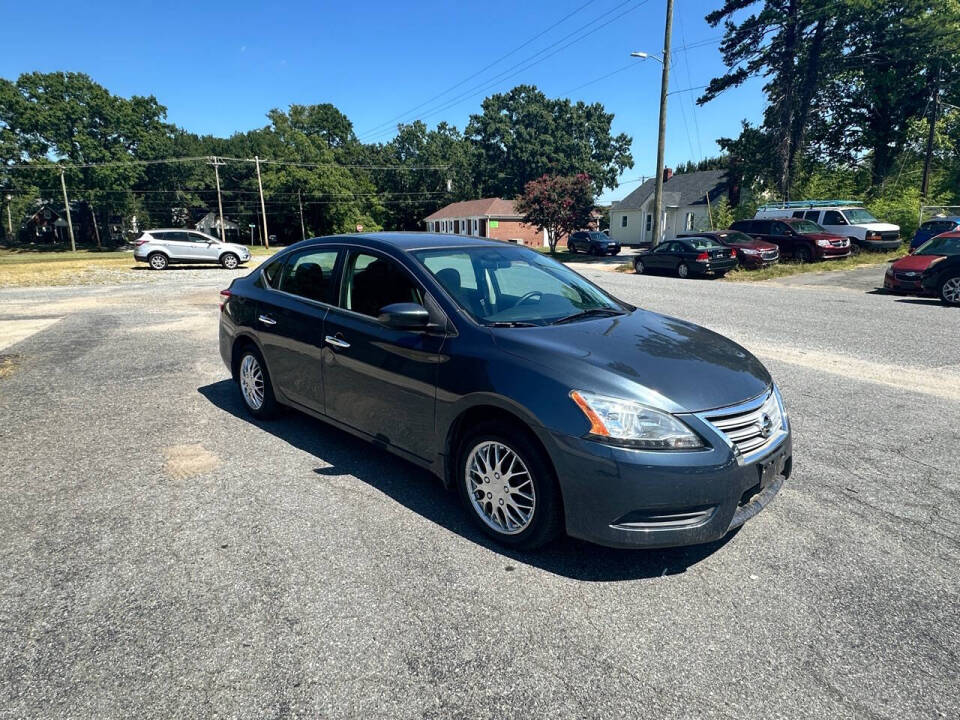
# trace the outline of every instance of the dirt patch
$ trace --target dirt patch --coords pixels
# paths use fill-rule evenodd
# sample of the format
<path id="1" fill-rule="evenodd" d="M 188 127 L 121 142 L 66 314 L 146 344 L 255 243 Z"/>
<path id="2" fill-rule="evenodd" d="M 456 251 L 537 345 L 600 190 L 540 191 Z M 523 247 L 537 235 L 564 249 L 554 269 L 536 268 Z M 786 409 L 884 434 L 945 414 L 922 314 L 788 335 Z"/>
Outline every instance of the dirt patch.
<path id="1" fill-rule="evenodd" d="M 15 372 L 20 363 L 20 358 L 16 355 L 0 355 L 0 380 L 7 378 Z"/>
<path id="2" fill-rule="evenodd" d="M 198 443 L 171 446 L 164 449 L 165 460 L 164 471 L 171 478 L 181 480 L 199 475 L 213 470 L 221 464 L 220 458 L 206 449 Z"/>

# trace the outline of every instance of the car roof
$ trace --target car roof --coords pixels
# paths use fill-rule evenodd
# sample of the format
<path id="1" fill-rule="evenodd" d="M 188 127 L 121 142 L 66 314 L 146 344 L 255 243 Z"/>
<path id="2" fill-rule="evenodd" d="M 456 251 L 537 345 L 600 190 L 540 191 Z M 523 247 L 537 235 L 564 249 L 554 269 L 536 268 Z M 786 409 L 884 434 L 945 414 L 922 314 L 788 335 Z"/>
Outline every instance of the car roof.
<path id="1" fill-rule="evenodd" d="M 505 247 L 522 247 L 508 242 L 478 237 L 424 232 L 376 232 L 374 233 L 359 233 L 313 238 L 302 242 L 309 245 L 326 244 L 341 244 L 359 240 L 373 247 L 389 247 L 405 252 L 428 249 L 467 247 L 482 247 L 487 246 L 501 248 Z"/>
<path id="2" fill-rule="evenodd" d="M 923 221 L 924 223 L 931 222 L 938 222 L 949 221 L 960 224 L 960 216 L 945 216 L 939 217 L 935 216 Z"/>

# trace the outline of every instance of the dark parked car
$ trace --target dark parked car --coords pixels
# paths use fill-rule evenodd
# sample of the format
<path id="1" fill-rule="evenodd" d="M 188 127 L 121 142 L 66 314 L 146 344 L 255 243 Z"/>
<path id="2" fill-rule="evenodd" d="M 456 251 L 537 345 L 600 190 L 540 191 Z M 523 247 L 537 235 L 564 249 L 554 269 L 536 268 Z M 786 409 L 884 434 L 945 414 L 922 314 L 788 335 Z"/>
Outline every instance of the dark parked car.
<path id="1" fill-rule="evenodd" d="M 944 304 L 955 306 L 960 306 L 960 247 L 960 231 L 956 231 L 939 235 L 922 247 L 915 255 L 926 251 L 929 245 L 937 244 L 937 248 L 946 254 L 933 260 L 921 276 L 921 284 L 923 289 L 939 297 Z"/>
<path id="2" fill-rule="evenodd" d="M 682 278 L 711 275 L 721 277 L 737 266 L 737 251 L 711 238 L 696 236 L 664 242 L 635 256 L 633 263 L 636 274 L 667 272 L 675 274 Z"/>
<path id="3" fill-rule="evenodd" d="M 921 279 L 925 271 L 949 256 L 960 255 L 960 232 L 936 236 L 929 240 L 914 252 L 893 262 L 886 272 L 884 280 L 884 288 L 894 292 L 926 294 L 931 294 L 931 291 L 925 290 L 922 285 Z"/>
<path id="4" fill-rule="evenodd" d="M 486 240 L 421 233 L 382 233 L 308 240 L 293 245 L 223 291 L 219 350 L 251 415 L 265 419 L 283 404 L 324 420 L 432 471 L 458 492 L 466 511 L 480 529 L 505 544 L 533 548 L 562 532 L 609 546 L 646 547 L 699 543 L 718 539 L 753 516 L 772 499 L 792 470 L 792 439 L 780 394 L 764 366 L 742 347 L 710 330 L 634 307 L 613 297 L 563 265 L 529 249 Z"/>
<path id="5" fill-rule="evenodd" d="M 621 250 L 621 246 L 617 241 L 613 240 L 604 232 L 592 231 L 578 231 L 571 234 L 567 243 L 568 251 L 572 253 L 583 252 L 595 255 L 602 255 L 606 254 L 617 255 Z"/>
<path id="6" fill-rule="evenodd" d="M 737 256 L 740 266 L 746 269 L 759 269 L 776 264 L 779 260 L 779 249 L 776 245 L 756 239 L 742 232 L 735 230 L 712 230 L 700 232 L 681 233 L 678 238 L 693 237 L 704 237 L 713 239 L 727 246 L 737 250 Z"/>
<path id="7" fill-rule="evenodd" d="M 918 248 L 930 239 L 943 233 L 960 230 L 960 217 L 955 216 L 953 217 L 937 217 L 922 223 L 915 233 L 910 243 L 910 247 L 911 251 Z"/>
<path id="8" fill-rule="evenodd" d="M 794 218 L 780 218 L 782 219 L 741 220 L 733 223 L 730 228 L 746 233 L 759 240 L 772 243 L 779 247 L 781 256 L 791 257 L 801 262 L 807 262 L 847 257 L 851 254 L 850 239 L 829 232 L 810 220 Z"/>

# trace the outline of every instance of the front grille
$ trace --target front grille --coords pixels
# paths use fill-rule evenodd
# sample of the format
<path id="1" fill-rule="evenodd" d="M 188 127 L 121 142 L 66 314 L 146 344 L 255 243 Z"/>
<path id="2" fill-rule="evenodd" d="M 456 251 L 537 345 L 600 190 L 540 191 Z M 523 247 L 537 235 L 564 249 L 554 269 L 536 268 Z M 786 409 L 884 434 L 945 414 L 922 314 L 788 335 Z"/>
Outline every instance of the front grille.
<path id="1" fill-rule="evenodd" d="M 747 455 L 762 449 L 772 443 L 777 437 L 783 422 L 779 403 L 774 392 L 769 392 L 766 397 L 742 406 L 714 411 L 706 415 L 706 420 L 723 433 L 741 455 Z"/>
<path id="2" fill-rule="evenodd" d="M 844 240 L 834 240 L 830 242 L 830 244 L 835 247 L 842 247 L 845 245 L 846 241 Z"/>
<path id="3" fill-rule="evenodd" d="M 916 282 L 920 280 L 921 273 L 917 272 L 911 272 L 899 271 L 894 273 L 894 277 L 899 280 Z"/>
<path id="4" fill-rule="evenodd" d="M 763 251 L 760 256 L 765 260 L 770 260 L 778 258 L 778 250 L 770 250 L 768 251 Z"/>
<path id="5" fill-rule="evenodd" d="M 899 240 L 899 231 L 883 231 L 878 233 L 883 241 L 892 241 Z"/>

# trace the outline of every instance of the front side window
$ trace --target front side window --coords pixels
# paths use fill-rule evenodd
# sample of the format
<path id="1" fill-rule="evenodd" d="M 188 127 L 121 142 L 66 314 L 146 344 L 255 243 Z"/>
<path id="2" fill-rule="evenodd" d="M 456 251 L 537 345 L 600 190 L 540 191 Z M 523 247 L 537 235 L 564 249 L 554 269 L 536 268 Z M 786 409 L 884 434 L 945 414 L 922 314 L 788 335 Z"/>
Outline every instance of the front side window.
<path id="1" fill-rule="evenodd" d="M 824 233 L 825 229 L 813 222 L 808 220 L 802 220 L 791 223 L 790 227 L 791 227 L 796 231 L 802 234 L 813 234 Z"/>
<path id="2" fill-rule="evenodd" d="M 531 250 L 520 247 L 499 248 L 477 247 L 422 250 L 413 253 L 461 308 L 482 324 L 543 325 L 583 313 L 594 314 L 620 314 L 630 309 L 561 264 Z"/>
<path id="3" fill-rule="evenodd" d="M 288 260 L 283 270 L 279 290 L 312 300 L 328 303 L 333 303 L 332 293 L 335 285 L 334 271 L 339 250 L 326 248 L 321 250 L 308 250 L 300 253 Z"/>
<path id="4" fill-rule="evenodd" d="M 372 317 L 377 317 L 383 307 L 397 303 L 411 303 L 424 304 L 423 292 L 410 275 L 395 260 L 363 252 L 353 252 L 347 262 L 342 295 L 342 307 Z"/>
<path id="5" fill-rule="evenodd" d="M 868 211 L 861 208 L 855 208 L 844 211 L 848 222 L 852 224 L 875 223 L 880 221 Z"/>
<path id="6" fill-rule="evenodd" d="M 838 211 L 825 211 L 823 218 L 823 225 L 846 225 L 847 223 L 842 214 Z"/>

